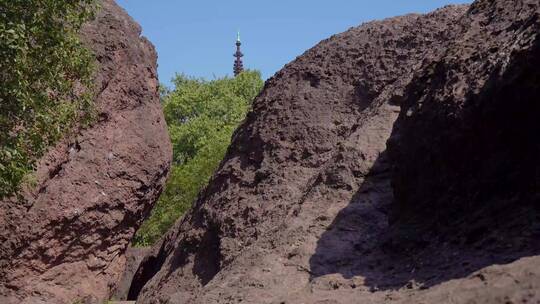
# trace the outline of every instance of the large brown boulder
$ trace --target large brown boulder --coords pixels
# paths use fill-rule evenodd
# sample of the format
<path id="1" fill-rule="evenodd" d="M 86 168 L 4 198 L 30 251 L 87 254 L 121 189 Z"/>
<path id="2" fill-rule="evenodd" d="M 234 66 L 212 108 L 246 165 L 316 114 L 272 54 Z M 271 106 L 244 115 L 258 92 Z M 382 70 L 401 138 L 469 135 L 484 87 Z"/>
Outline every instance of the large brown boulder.
<path id="1" fill-rule="evenodd" d="M 540 301 L 540 278 L 538 194 L 539 188 L 539 79 L 538 74 L 540 21 L 538 0 L 479 0 L 471 6 L 450 6 L 426 15 L 409 15 L 366 24 L 325 40 L 292 62 L 268 81 L 244 124 L 237 131 L 224 161 L 189 213 L 181 219 L 144 260 L 130 289 L 130 298 L 142 303 L 535 303 Z M 477 230 L 474 219 L 483 220 Z M 500 223 L 510 223 L 498 231 Z M 385 143 L 390 138 L 389 152 Z"/>
<path id="2" fill-rule="evenodd" d="M 128 15 L 111 0 L 104 0 L 96 20 L 84 27 L 82 36 L 87 45 L 93 50 L 97 58 L 96 95 L 95 101 L 99 115 L 98 121 L 91 127 L 57 145 L 40 162 L 37 170 L 38 184 L 36 188 L 23 194 L 24 198 L 1 201 L 0 216 L 0 303 L 103 303 L 108 297 L 109 291 L 119 279 L 125 263 L 124 253 L 136 230 L 150 210 L 160 194 L 170 166 L 171 148 L 159 99 L 156 66 L 156 52 L 151 44 L 140 36 L 142 30 Z"/>
<path id="3" fill-rule="evenodd" d="M 431 63 L 414 78 L 401 102 L 402 110 L 388 145 L 395 169 L 393 178 L 396 197 L 391 220 L 414 228 L 427 228 L 439 234 L 443 233 L 454 235 L 466 227 L 478 231 L 470 238 L 478 238 L 482 232 L 497 232 L 482 226 L 492 224 L 486 222 L 501 216 L 500 225 L 506 225 L 511 218 L 508 213 L 516 211 L 530 212 L 532 206 L 539 203 L 539 189 L 540 121 L 537 116 L 540 109 L 540 89 L 538 65 L 540 61 L 539 14 L 539 1 L 477 1 L 471 7 L 466 17 L 461 20 L 462 26 L 456 40 L 451 44 L 442 57 Z"/>

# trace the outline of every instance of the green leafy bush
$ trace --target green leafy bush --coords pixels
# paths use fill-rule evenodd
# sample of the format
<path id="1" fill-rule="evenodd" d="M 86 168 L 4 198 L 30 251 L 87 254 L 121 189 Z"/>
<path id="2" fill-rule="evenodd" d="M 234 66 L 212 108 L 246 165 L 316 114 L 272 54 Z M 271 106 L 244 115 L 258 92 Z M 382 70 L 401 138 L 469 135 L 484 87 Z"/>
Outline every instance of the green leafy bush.
<path id="1" fill-rule="evenodd" d="M 94 0 L 0 0 L 0 194 L 0 198 L 14 193 L 19 189 L 22 181 L 34 168 L 35 162 L 52 145 L 77 124 L 90 122 L 92 109 L 90 92 L 93 67 L 93 57 L 89 50 L 83 47 L 77 35 L 81 25 L 92 17 L 96 7 Z"/>
<path id="2" fill-rule="evenodd" d="M 163 194 L 154 208 L 150 217 L 142 226 L 134 240 L 135 245 L 142 246 L 151 245 L 161 237 L 172 225 L 182 215 L 190 208 L 192 203 L 196 198 L 200 190 L 204 188 L 221 161 L 230 143 L 231 137 L 233 132 L 244 118 L 251 106 L 251 102 L 262 89 L 263 83 L 259 72 L 253 71 L 247 71 L 234 78 L 225 78 L 209 81 L 191 78 L 181 75 L 177 76 L 174 80 L 175 89 L 165 94 L 163 98 L 164 111 L 173 146 L 173 164 L 170 177 Z"/>

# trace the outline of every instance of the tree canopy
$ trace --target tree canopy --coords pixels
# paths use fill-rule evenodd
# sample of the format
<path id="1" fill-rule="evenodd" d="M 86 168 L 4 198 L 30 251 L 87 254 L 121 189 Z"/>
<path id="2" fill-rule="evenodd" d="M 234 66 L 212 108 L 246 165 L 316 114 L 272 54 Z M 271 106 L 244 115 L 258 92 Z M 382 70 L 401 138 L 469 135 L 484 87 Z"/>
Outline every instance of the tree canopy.
<path id="1" fill-rule="evenodd" d="M 206 186 L 210 178 L 221 162 L 230 143 L 231 137 L 234 131 L 245 117 L 251 106 L 252 101 L 262 88 L 263 84 L 260 73 L 256 71 L 246 71 L 234 78 L 227 77 L 210 81 L 179 75 L 173 81 L 175 88 L 163 96 L 164 112 L 173 146 L 173 164 L 169 180 L 160 199 L 154 208 L 150 217 L 143 225 L 136 235 L 134 243 L 141 246 L 150 245 L 159 239 L 172 225 L 176 220 L 188 210 L 200 191 Z"/>
<path id="2" fill-rule="evenodd" d="M 52 145 L 77 124 L 83 124 L 91 120 L 92 106 L 90 92 L 93 67 L 93 55 L 81 43 L 77 34 L 83 23 L 91 18 L 96 8 L 95 0 L 0 0 L 0 84 L 0 163 L 0 198 L 12 194 L 18 190 L 22 181 L 34 168 L 35 162 Z"/>

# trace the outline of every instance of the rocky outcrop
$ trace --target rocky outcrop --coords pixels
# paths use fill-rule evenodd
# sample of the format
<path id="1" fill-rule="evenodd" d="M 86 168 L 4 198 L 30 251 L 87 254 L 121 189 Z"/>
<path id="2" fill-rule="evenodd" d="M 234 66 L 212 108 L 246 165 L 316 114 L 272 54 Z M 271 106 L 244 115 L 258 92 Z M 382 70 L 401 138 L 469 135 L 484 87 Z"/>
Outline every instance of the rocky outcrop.
<path id="1" fill-rule="evenodd" d="M 540 124 L 536 116 L 539 112 L 539 73 L 535 67 L 540 60 L 538 6 L 537 1 L 490 2 L 480 0 L 472 5 L 467 16 L 460 21 L 463 25 L 458 38 L 449 47 L 443 57 L 431 63 L 418 74 L 408 88 L 402 102 L 402 110 L 389 146 L 395 169 L 393 182 L 396 195 L 392 220 L 418 228 L 427 228 L 438 234 L 444 233 L 455 236 L 458 231 L 449 231 L 451 227 L 461 230 L 467 227 L 477 231 L 473 239 L 481 237 L 481 231 L 487 232 L 492 224 L 482 222 L 481 218 L 494 220 L 502 215 L 499 226 L 511 219 L 508 213 L 524 208 L 527 213 L 538 199 L 538 158 L 540 150 L 537 134 L 540 130 Z"/>
<path id="2" fill-rule="evenodd" d="M 193 207 L 154 248 L 138 270 L 129 296 L 141 303 L 534 303 L 540 301 L 540 278 L 538 194 L 539 184 L 538 108 L 539 2 L 530 0 L 479 0 L 470 6 L 450 6 L 426 15 L 409 15 L 366 24 L 325 40 L 295 60 L 269 80 L 243 125 L 237 131 L 224 161 Z"/>
<path id="3" fill-rule="evenodd" d="M 0 212 L 0 303 L 103 303 L 108 297 L 109 291 L 118 280 L 125 262 L 124 253 L 136 230 L 150 210 L 160 193 L 170 165 L 171 147 L 159 100 L 155 50 L 145 38 L 140 37 L 141 29 L 128 15 L 111 0 L 103 0 L 97 19 L 83 28 L 82 35 L 84 41 L 94 52 L 97 59 L 96 88 L 96 102 L 99 120 L 91 127 L 57 145 L 40 161 L 37 171 L 38 184 L 35 190 L 28 191 L 21 198 L 1 201 Z"/>

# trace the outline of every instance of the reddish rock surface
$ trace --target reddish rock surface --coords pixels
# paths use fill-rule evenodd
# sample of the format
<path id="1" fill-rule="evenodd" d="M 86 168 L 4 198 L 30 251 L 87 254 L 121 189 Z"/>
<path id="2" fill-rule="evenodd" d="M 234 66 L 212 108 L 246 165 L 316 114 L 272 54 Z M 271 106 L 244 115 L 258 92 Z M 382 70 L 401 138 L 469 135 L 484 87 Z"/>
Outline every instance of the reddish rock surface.
<path id="1" fill-rule="evenodd" d="M 152 45 L 144 38 L 140 37 L 141 29 L 128 15 L 111 0 L 104 0 L 97 19 L 83 28 L 82 36 L 87 45 L 94 51 L 98 62 L 96 82 L 97 96 L 95 100 L 100 118 L 94 125 L 53 148 L 39 163 L 37 188 L 24 194 L 24 199 L 3 200 L 0 211 L 0 303 L 102 303 L 108 298 L 110 290 L 119 279 L 125 263 L 124 253 L 137 228 L 148 213 L 162 190 L 171 162 L 171 147 L 159 100 L 156 67 L 156 54 Z"/>
<path id="2" fill-rule="evenodd" d="M 540 303 L 539 208 L 539 85 L 540 3 L 530 0 L 480 0 L 469 6 L 451 6 L 426 15 L 409 15 L 366 24 L 325 40 L 291 63 L 269 80 L 244 124 L 236 132 L 226 158 L 190 212 L 184 216 L 143 261 L 130 291 L 131 300 L 138 297 L 138 303 L 525 303 Z"/>

